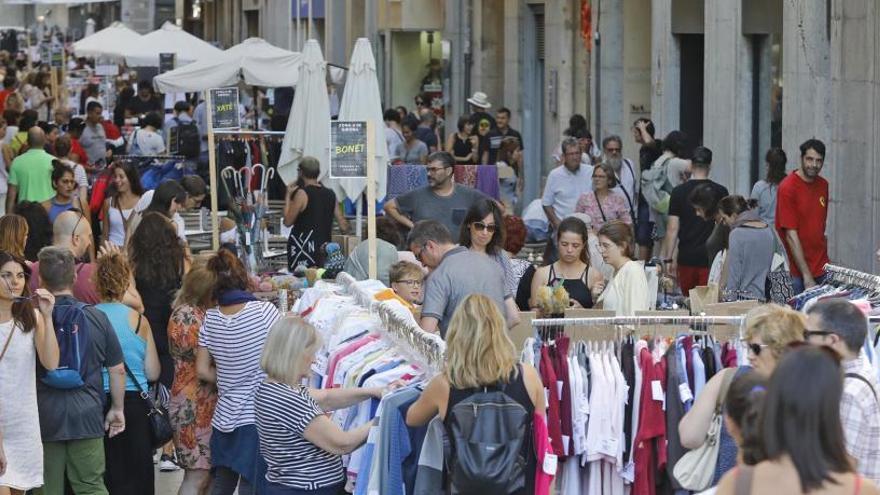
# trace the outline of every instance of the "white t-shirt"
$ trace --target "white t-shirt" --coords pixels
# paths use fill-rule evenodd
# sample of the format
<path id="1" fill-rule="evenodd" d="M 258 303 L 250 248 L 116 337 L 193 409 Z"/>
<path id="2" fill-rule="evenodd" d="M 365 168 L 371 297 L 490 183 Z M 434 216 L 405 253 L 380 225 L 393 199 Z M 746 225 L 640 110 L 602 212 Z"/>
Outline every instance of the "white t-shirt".
<path id="1" fill-rule="evenodd" d="M 140 155 L 157 155 L 165 152 L 165 143 L 163 138 L 159 133 L 143 129 L 139 129 L 133 133 L 128 149 L 128 153 Z M 135 141 L 138 149 L 134 147 Z"/>

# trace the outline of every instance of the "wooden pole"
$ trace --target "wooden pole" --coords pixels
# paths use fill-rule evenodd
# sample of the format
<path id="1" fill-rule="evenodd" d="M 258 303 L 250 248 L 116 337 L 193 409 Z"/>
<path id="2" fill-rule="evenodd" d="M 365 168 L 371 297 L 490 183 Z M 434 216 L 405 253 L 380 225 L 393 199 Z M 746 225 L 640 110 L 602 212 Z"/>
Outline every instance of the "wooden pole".
<path id="1" fill-rule="evenodd" d="M 366 186 L 367 208 L 368 246 L 368 275 L 370 279 L 377 280 L 377 256 L 376 233 L 376 193 L 375 186 L 376 182 L 375 145 L 375 137 L 373 129 L 374 123 L 370 120 L 366 120 L 367 144 L 366 148 L 367 160 L 367 173 Z"/>
<path id="2" fill-rule="evenodd" d="M 211 97 L 210 90 L 205 90 L 205 97 L 206 113 L 208 132 L 208 139 L 209 175 L 211 199 L 212 247 L 214 251 L 219 250 L 220 243 L 219 237 L 218 200 L 219 190 L 217 182 L 215 147 L 215 141 L 212 118 L 213 118 L 213 103 Z"/>

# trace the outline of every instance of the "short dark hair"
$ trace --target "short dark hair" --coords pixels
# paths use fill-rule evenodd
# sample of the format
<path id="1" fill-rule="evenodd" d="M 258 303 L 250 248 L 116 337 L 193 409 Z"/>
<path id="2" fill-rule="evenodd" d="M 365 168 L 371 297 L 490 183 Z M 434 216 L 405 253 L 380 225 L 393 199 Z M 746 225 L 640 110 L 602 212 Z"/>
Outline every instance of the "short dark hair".
<path id="1" fill-rule="evenodd" d="M 718 204 L 721 198 L 720 199 L 711 184 L 702 184 L 692 191 L 688 199 L 692 207 L 702 209 L 706 218 L 712 219 L 718 211 Z"/>
<path id="2" fill-rule="evenodd" d="M 840 337 L 846 344 L 847 349 L 851 352 L 858 353 L 865 342 L 867 333 L 867 319 L 859 308 L 844 298 L 829 298 L 818 302 L 807 311 L 807 315 L 817 315 L 821 320 L 821 330 L 832 332 Z"/>
<path id="3" fill-rule="evenodd" d="M 28 109 L 23 111 L 19 120 L 19 131 L 27 131 L 38 124 L 39 118 L 37 111 L 32 109 Z"/>
<path id="4" fill-rule="evenodd" d="M 773 147 L 768 150 L 765 156 L 765 159 L 767 163 L 767 170 L 766 181 L 772 184 L 778 184 L 785 178 L 786 174 L 787 155 L 783 149 L 777 147 Z"/>
<path id="5" fill-rule="evenodd" d="M 387 216 L 383 216 L 376 219 L 376 237 L 393 245 L 399 249 L 402 241 L 400 230 L 396 221 Z M 365 233 L 367 229 L 364 229 Z"/>
<path id="6" fill-rule="evenodd" d="M 15 76 L 11 74 L 7 74 L 3 79 L 3 84 L 4 88 L 10 88 L 16 85 L 17 81 L 16 77 Z"/>
<path id="7" fill-rule="evenodd" d="M 575 114 L 570 117 L 569 122 L 569 126 L 563 134 L 571 136 L 573 132 L 578 129 L 587 129 L 588 125 L 586 119 L 583 115 L 579 114 Z"/>
<path id="8" fill-rule="evenodd" d="M 706 169 L 710 168 L 712 161 L 713 155 L 712 151 L 708 148 L 703 146 L 696 147 L 693 152 L 692 161 L 693 166 L 695 166 Z"/>
<path id="9" fill-rule="evenodd" d="M 801 157 L 803 158 L 808 150 L 812 149 L 824 158 L 826 154 L 826 149 L 825 145 L 822 141 L 815 138 L 811 138 L 806 141 L 800 145 L 800 149 Z"/>
<path id="10" fill-rule="evenodd" d="M 504 225 L 502 213 L 496 202 L 488 198 L 484 198 L 478 200 L 470 206 L 461 225 L 459 236 L 459 245 L 470 248 L 472 244 L 472 240 L 469 226 L 475 222 L 479 222 L 488 215 L 492 215 L 495 225 L 495 230 L 486 248 L 487 254 L 494 254 L 503 247 L 504 231 Z"/>
<path id="11" fill-rule="evenodd" d="M 51 292 L 59 292 L 73 287 L 75 272 L 75 260 L 72 251 L 65 247 L 48 246 L 41 249 L 38 254 L 39 268 L 39 273 L 42 284 Z"/>
<path id="12" fill-rule="evenodd" d="M 688 137 L 684 132 L 677 130 L 673 130 L 662 140 L 661 147 L 662 151 L 668 151 L 679 157 L 685 157 L 687 150 L 687 143 Z"/>
<path id="13" fill-rule="evenodd" d="M 151 201 L 145 211 L 155 211 L 170 218 L 170 210 L 172 202 L 180 204 L 185 203 L 187 196 L 186 190 L 176 181 L 172 179 L 164 181 L 156 187 Z"/>
<path id="14" fill-rule="evenodd" d="M 468 123 L 471 123 L 471 120 L 469 116 L 461 115 L 463 116 L 460 116 L 457 122 L 457 128 L 459 132 L 463 132 L 465 127 Z"/>
<path id="15" fill-rule="evenodd" d="M 86 112 L 88 113 L 93 111 L 93 109 L 98 108 L 103 109 L 103 105 L 100 103 L 96 101 L 92 101 L 87 104 L 86 108 Z"/>
<path id="16" fill-rule="evenodd" d="M 207 186 L 204 180 L 199 175 L 188 175 L 183 177 L 180 181 L 181 186 L 183 187 L 189 196 L 201 196 L 207 194 Z"/>
<path id="17" fill-rule="evenodd" d="M 429 240 L 439 244 L 451 244 L 454 242 L 451 234 L 445 225 L 435 220 L 423 220 L 416 223 L 411 230 L 407 238 L 407 245 L 425 245 Z"/>
<path id="18" fill-rule="evenodd" d="M 501 108 L 497 109 L 496 114 L 500 114 L 503 113 L 509 116 L 511 115 L 511 112 L 509 108 L 505 107 L 499 107 Z"/>
<path id="19" fill-rule="evenodd" d="M 143 117 L 142 122 L 144 126 L 148 125 L 153 127 L 158 130 L 162 128 L 164 121 L 163 117 L 157 112 L 149 112 Z"/>
<path id="20" fill-rule="evenodd" d="M 646 122 L 646 130 L 652 138 L 655 136 L 655 127 L 653 122 L 649 119 L 644 117 L 635 120 L 633 124 L 635 128 L 639 122 Z"/>
<path id="21" fill-rule="evenodd" d="M 400 123 L 401 119 L 399 114 L 396 109 L 391 108 L 384 111 L 383 116 L 383 121 L 392 121 Z"/>
<path id="22" fill-rule="evenodd" d="M 174 111 L 179 113 L 180 112 L 184 112 L 189 111 L 192 105 L 187 101 L 179 101 L 175 103 L 174 107 Z"/>
<path id="23" fill-rule="evenodd" d="M 306 156 L 301 159 L 298 168 L 300 174 L 304 177 L 310 179 L 317 179 L 320 175 L 320 163 L 317 158 L 310 156 Z"/>
<path id="24" fill-rule="evenodd" d="M 622 146 L 622 140 L 620 136 L 616 135 L 609 135 L 602 140 L 602 146 L 603 150 L 610 142 L 616 142 Z"/>
<path id="25" fill-rule="evenodd" d="M 431 163 L 435 161 L 441 162 L 445 168 L 453 167 L 455 164 L 455 160 L 452 155 L 448 152 L 444 151 L 438 151 L 430 154 L 427 158 L 427 163 Z"/>
<path id="26" fill-rule="evenodd" d="M 138 84 L 138 91 L 145 89 L 148 89 L 152 94 L 153 90 L 152 83 L 150 80 L 143 79 L 145 80 L 141 80 Z"/>
<path id="27" fill-rule="evenodd" d="M 843 377 L 838 356 L 831 349 L 808 346 L 802 346 L 783 354 L 769 381 L 761 422 L 763 442 L 768 459 L 777 460 L 783 456 L 790 458 L 798 474 L 801 490 L 806 493 L 822 487 L 830 478 L 831 473 L 849 473 L 855 471 L 848 456 L 840 416 L 840 406 L 843 390 Z"/>

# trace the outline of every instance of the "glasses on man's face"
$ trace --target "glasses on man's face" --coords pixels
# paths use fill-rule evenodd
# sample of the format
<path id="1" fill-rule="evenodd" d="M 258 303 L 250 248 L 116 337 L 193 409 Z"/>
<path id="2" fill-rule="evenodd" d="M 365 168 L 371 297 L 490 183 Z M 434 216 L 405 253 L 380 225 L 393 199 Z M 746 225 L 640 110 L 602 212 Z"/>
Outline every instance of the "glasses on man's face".
<path id="1" fill-rule="evenodd" d="M 445 169 L 445 167 L 426 167 L 426 172 L 429 174 L 434 174 L 439 172 Z"/>
<path id="2" fill-rule="evenodd" d="M 480 231 L 486 231 L 489 233 L 494 233 L 497 228 L 495 224 L 488 224 L 481 222 L 477 222 L 471 223 L 475 230 Z"/>
<path id="3" fill-rule="evenodd" d="M 78 226 L 85 216 L 81 210 L 77 208 L 73 208 L 69 211 L 73 211 L 79 214 L 79 215 L 72 231 L 71 236 L 71 240 L 73 243 L 76 239 L 77 235 Z"/>
<path id="4" fill-rule="evenodd" d="M 406 280 L 399 280 L 394 283 L 396 283 L 403 284 L 409 286 L 416 287 L 420 287 L 424 284 L 422 280 L 408 279 L 404 279 Z"/>
<path id="5" fill-rule="evenodd" d="M 419 263 L 424 263 L 422 257 L 424 250 L 427 247 L 424 244 L 419 247 L 418 251 L 414 250 L 413 251 L 414 256 Z"/>
<path id="6" fill-rule="evenodd" d="M 746 344 L 748 348 L 756 357 L 760 356 L 763 349 L 770 346 L 767 344 L 761 344 L 750 342 Z"/>

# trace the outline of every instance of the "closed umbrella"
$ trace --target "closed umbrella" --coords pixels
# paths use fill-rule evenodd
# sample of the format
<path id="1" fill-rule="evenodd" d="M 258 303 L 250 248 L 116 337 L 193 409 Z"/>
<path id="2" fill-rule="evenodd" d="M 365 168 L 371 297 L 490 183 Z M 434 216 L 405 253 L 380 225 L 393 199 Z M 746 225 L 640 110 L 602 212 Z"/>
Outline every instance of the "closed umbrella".
<path id="1" fill-rule="evenodd" d="M 339 121 L 373 121 L 374 143 L 374 153 L 376 167 L 376 197 L 380 199 L 386 195 L 388 154 L 385 140 L 383 114 L 375 61 L 369 40 L 361 37 L 356 43 L 351 58 L 343 96 L 338 117 Z M 354 201 L 363 193 L 366 186 L 366 179 L 347 178 L 334 180 L 330 184 L 334 189 L 338 197 L 346 196 Z"/>
<path id="2" fill-rule="evenodd" d="M 296 90 L 283 142 L 277 169 L 286 185 L 296 181 L 298 164 L 304 156 L 312 156 L 317 158 L 321 165 L 321 174 L 319 180 L 325 179 L 329 170 L 329 128 L 330 118 L 329 99 L 326 82 L 326 65 L 318 42 L 312 39 L 307 41 L 302 54 Z"/>

